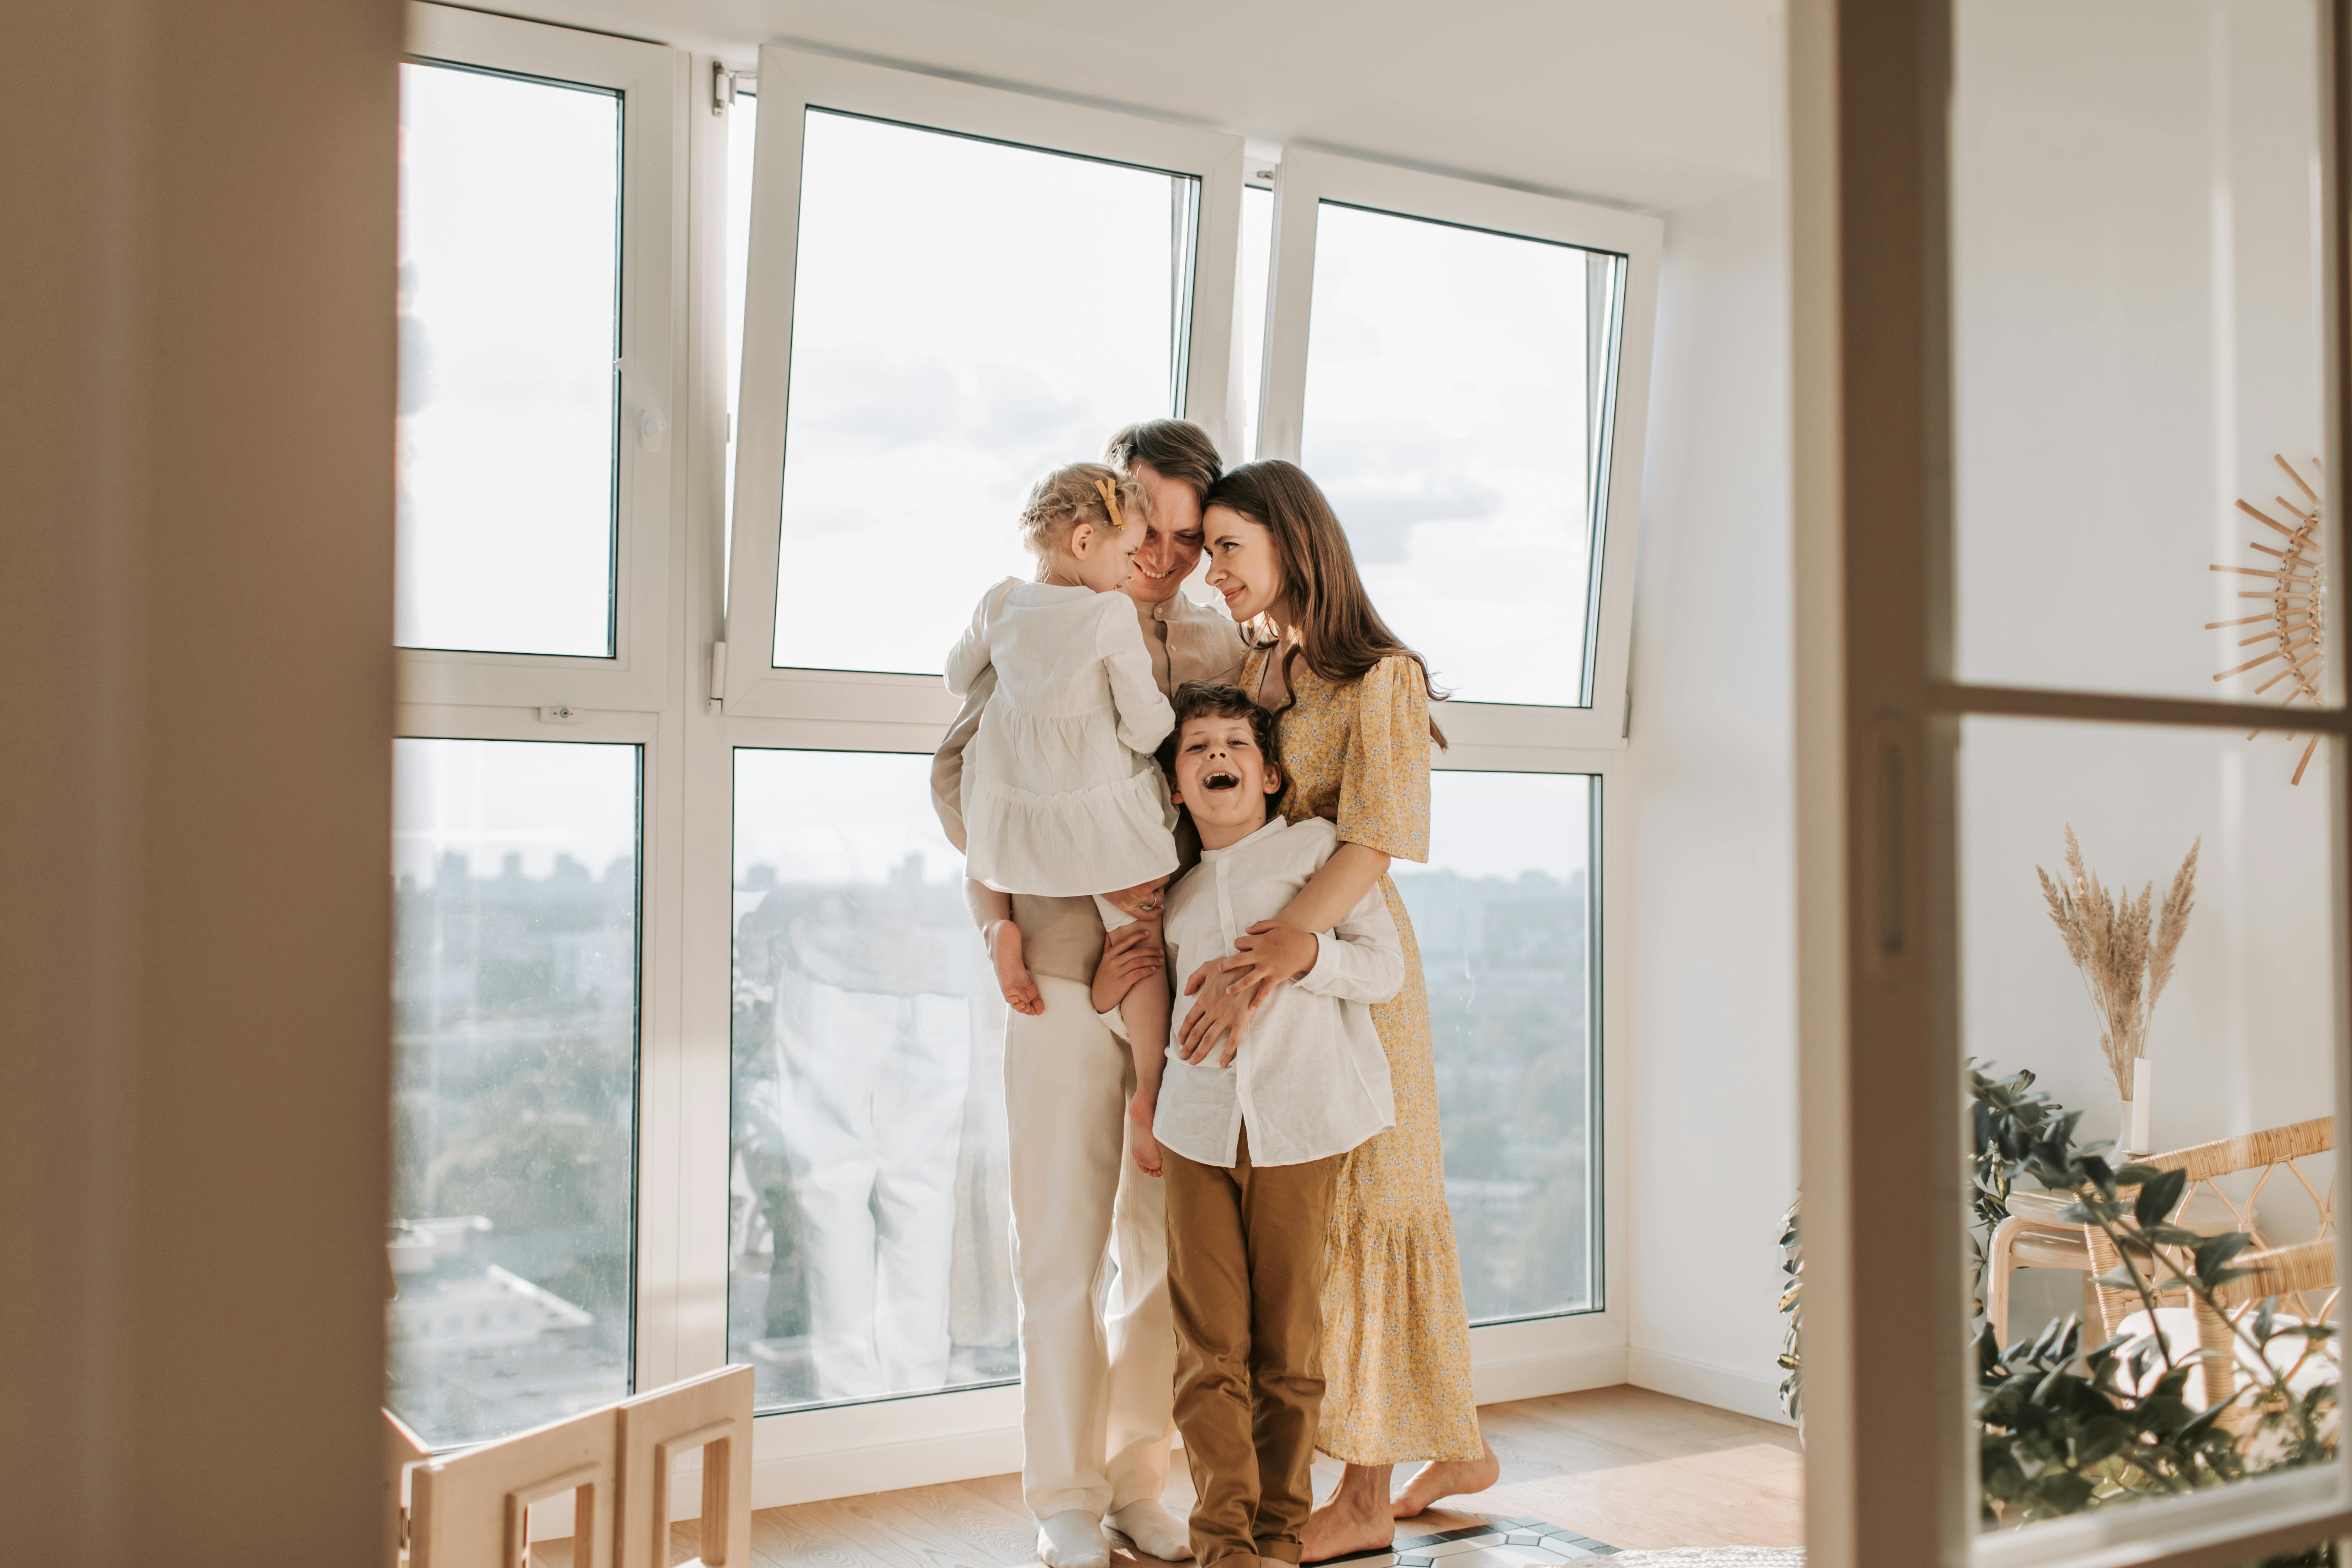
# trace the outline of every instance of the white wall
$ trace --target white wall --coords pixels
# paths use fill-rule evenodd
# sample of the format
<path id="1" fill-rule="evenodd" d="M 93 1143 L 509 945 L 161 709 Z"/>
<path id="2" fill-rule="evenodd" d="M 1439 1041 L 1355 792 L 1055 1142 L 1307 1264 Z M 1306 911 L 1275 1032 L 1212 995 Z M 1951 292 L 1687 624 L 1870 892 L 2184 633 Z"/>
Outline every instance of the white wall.
<path id="1" fill-rule="evenodd" d="M 1628 809 L 1632 809 L 1634 970 L 1629 1186 L 1632 1379 L 1649 1387 L 1759 1415 L 1777 1415 L 1779 1222 L 1796 1185 L 1788 310 L 1784 191 L 1764 184 L 1670 215 L 1635 617 Z"/>
<path id="2" fill-rule="evenodd" d="M 1325 147 L 1654 209 L 1705 199 L 1766 175 L 1776 94 L 1759 61 L 1769 49 L 1774 0 L 1455 0 L 1442 7 L 1395 0 L 1199 0 L 1183 7 L 1087 0 L 519 0 L 519 14 L 719 52 L 747 67 L 759 42 L 786 43 L 1000 83 L 1293 144 Z"/>

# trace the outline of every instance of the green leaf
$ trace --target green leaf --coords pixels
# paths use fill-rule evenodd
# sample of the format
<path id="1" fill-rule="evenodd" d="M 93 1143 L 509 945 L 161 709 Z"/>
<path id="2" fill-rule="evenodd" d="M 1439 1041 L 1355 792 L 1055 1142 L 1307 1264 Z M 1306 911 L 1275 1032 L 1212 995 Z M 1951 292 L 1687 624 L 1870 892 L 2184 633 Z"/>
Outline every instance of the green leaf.
<path id="1" fill-rule="evenodd" d="M 2142 1184 L 2135 1205 L 2135 1216 L 2143 1227 L 2162 1224 L 2177 1206 L 2187 1184 L 2188 1176 L 2185 1169 L 2161 1172 Z"/>
<path id="2" fill-rule="evenodd" d="M 2151 1246 L 2158 1246 L 2193 1248 L 2206 1239 L 2201 1233 L 2168 1223 L 2157 1223 L 2146 1226 L 2140 1231 L 2138 1239 Z"/>
<path id="3" fill-rule="evenodd" d="M 2230 1261 L 2252 1244 L 2252 1237 L 2242 1232 L 2231 1232 L 2212 1237 L 2196 1245 L 2195 1250 L 2194 1273 L 2200 1283 L 2211 1289 L 2221 1283 L 2221 1273 Z"/>

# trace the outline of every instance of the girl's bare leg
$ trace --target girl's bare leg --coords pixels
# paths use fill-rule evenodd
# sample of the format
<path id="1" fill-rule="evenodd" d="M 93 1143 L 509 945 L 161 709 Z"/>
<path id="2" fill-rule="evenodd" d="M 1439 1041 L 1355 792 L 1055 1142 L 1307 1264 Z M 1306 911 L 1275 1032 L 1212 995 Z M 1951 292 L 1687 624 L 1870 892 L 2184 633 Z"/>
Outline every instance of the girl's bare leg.
<path id="1" fill-rule="evenodd" d="M 1150 1176 L 1161 1175 L 1163 1161 L 1151 1130 L 1169 1037 L 1171 1004 L 1164 973 L 1153 973 L 1132 984 L 1119 1004 L 1120 1017 L 1128 1034 L 1133 1056 L 1138 1088 L 1129 1106 L 1130 1146 L 1139 1168 Z"/>
<path id="2" fill-rule="evenodd" d="M 1395 1531 L 1390 1492 L 1392 1467 L 1349 1465 L 1330 1499 L 1312 1512 L 1303 1533 L 1301 1563 L 1313 1563 L 1354 1552 L 1384 1549 L 1393 1542 Z"/>
<path id="3" fill-rule="evenodd" d="M 1395 1499 L 1392 1506 L 1394 1518 L 1409 1518 L 1426 1511 L 1441 1500 L 1449 1496 L 1482 1491 L 1495 1485 L 1499 1478 L 1499 1461 L 1490 1443 L 1482 1435 L 1482 1457 L 1473 1461 L 1443 1460 L 1431 1462 L 1415 1474 Z"/>
<path id="4" fill-rule="evenodd" d="M 1015 1012 L 1036 1016 L 1044 1012 L 1042 995 L 1024 959 L 1021 931 L 1011 917 L 1010 896 L 967 877 L 964 883 L 965 900 L 987 948 L 1005 1001 Z"/>

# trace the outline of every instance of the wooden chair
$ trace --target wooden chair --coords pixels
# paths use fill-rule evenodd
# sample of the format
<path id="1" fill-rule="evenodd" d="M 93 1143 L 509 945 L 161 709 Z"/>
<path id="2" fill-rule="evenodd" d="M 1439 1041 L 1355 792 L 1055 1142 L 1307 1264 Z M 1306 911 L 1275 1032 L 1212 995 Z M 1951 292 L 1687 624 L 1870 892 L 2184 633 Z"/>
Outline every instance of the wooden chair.
<path id="1" fill-rule="evenodd" d="M 2270 1247 L 2257 1218 L 2256 1205 L 2282 1171 L 2308 1195 L 2317 1213 L 2317 1237 L 2334 1237 L 2332 1175 L 2325 1191 L 2315 1186 L 2294 1162 L 2332 1151 L 2333 1119 L 2319 1118 L 2147 1157 L 2138 1163 L 2162 1170 L 2185 1170 L 2189 1178 L 2172 1219 L 2209 1234 L 2236 1229 L 2252 1235 L 2257 1249 Z M 2120 1331 L 2125 1319 L 2143 1309 L 2139 1294 L 2129 1289 L 2101 1287 L 2096 1290 L 2102 1329 L 2107 1337 Z M 2124 1259 L 2104 1231 L 2088 1225 L 2083 1232 L 2097 1277 L 2111 1274 L 2121 1268 Z M 2161 1300 L 2168 1273 L 2150 1259 L 2134 1259 L 2134 1270 Z M 2247 1172 L 2260 1172 L 2243 1199 L 2233 1199 L 2219 1184 L 2219 1178 Z M 2178 1300 L 2186 1293 L 2174 1289 L 2170 1299 Z"/>
<path id="2" fill-rule="evenodd" d="M 702 1452 L 699 1563 L 709 1568 L 749 1568 L 753 1391 L 753 1368 L 739 1364 L 625 1401 L 616 1407 L 619 1490 L 614 1521 L 618 1568 L 667 1568 L 672 1511 L 670 1490 L 675 1460 L 699 1447 Z"/>
<path id="3" fill-rule="evenodd" d="M 2336 1243 L 2330 1237 L 2285 1247 L 2241 1254 L 2232 1264 L 2250 1272 L 2215 1289 L 2219 1311 L 2200 1301 L 2194 1303 L 2207 1405 L 2232 1397 L 2242 1360 L 2259 1372 L 2253 1351 L 2237 1331 L 2265 1300 L 2280 1298 L 2294 1309 L 2277 1320 L 2287 1322 L 2324 1322 L 2334 1310 L 2339 1292 L 2336 1283 Z M 2317 1381 L 2337 1382 L 2336 1356 L 2332 1343 L 2320 1344 L 2298 1335 L 2273 1340 L 2268 1350 L 2272 1363 L 2297 1394 Z M 2222 1420 L 2234 1430 L 2242 1430 L 2257 1415 L 2259 1404 L 2234 1406 Z"/>
<path id="4" fill-rule="evenodd" d="M 431 1461 L 432 1453 L 428 1446 L 395 1415 L 385 1409 L 385 1475 L 388 1547 L 385 1568 L 398 1568 L 408 1560 L 411 1517 L 409 1503 L 409 1476 L 414 1466 Z"/>
<path id="5" fill-rule="evenodd" d="M 529 1568 L 529 1515 L 530 1506 L 570 1490 L 574 1495 L 573 1568 L 613 1568 L 614 1519 L 617 1489 L 619 1408 L 610 1406 L 434 1459 L 415 1468 L 412 1482 L 409 1568 Z"/>
<path id="6" fill-rule="evenodd" d="M 2091 1322 L 2098 1310 L 2088 1282 L 2095 1272 L 2082 1226 L 2062 1220 L 2060 1215 L 2074 1202 L 2070 1194 L 2017 1191 L 2009 1194 L 2010 1215 L 1995 1228 L 1986 1250 L 1985 1271 L 1986 1317 L 1999 1344 L 2008 1345 L 2013 1272 L 2021 1268 L 2058 1268 L 2079 1272 L 2084 1278 L 2084 1322 Z"/>

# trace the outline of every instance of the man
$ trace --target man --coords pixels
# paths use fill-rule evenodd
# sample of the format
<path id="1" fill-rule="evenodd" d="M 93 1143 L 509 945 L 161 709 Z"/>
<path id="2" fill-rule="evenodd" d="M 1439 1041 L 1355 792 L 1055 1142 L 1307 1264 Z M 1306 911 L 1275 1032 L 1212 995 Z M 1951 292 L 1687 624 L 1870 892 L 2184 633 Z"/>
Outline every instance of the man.
<path id="1" fill-rule="evenodd" d="M 1190 1556 L 1185 1526 L 1160 1505 L 1173 1434 L 1174 1336 L 1167 1294 L 1163 1203 L 1160 1187 L 1127 1157 L 1127 1102 L 1134 1089 L 1129 1051 L 1097 1018 L 1089 988 L 1104 955 L 1105 935 L 1092 900 L 1013 896 L 1012 922 L 1045 1005 L 1036 1014 L 1009 1013 L 1004 1058 L 1016 1279 L 1024 1375 L 1024 1500 L 1040 1523 L 1039 1554 L 1051 1568 L 1108 1568 L 1106 1521 L 1145 1554 L 1169 1560 Z M 1138 480 L 1152 505 L 1129 586 L 1163 693 L 1189 680 L 1229 679 L 1244 653 L 1238 629 L 1222 611 L 1195 605 L 1179 591 L 1199 561 L 1202 543 L 1201 499 L 1222 468 L 1206 433 L 1186 421 L 1158 419 L 1125 428 L 1112 437 L 1104 459 Z M 962 848 L 961 758 L 995 683 L 992 670 L 979 677 L 934 760 L 933 800 L 947 837 Z M 1160 952 L 1157 919 L 1130 923 L 1113 954 L 1131 966 Z M 992 949 L 1008 936 L 992 918 L 982 930 Z M 1107 1257 L 1118 1272 L 1108 1296 L 1097 1290 Z M 1151 983 L 1166 982 L 1153 961 Z"/>

